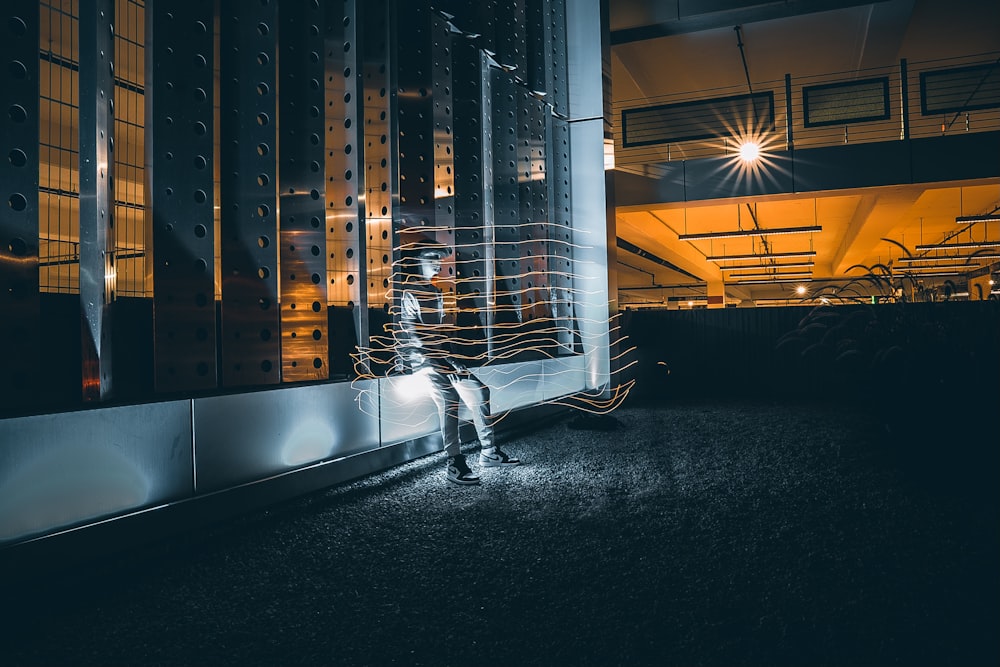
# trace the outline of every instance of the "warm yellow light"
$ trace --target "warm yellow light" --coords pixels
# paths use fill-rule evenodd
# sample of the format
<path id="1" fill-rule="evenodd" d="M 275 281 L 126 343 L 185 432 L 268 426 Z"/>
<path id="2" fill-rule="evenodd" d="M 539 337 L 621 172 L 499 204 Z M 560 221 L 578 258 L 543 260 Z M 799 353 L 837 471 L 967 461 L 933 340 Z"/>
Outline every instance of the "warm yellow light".
<path id="1" fill-rule="evenodd" d="M 804 295 L 806 292 L 806 288 L 804 285 L 800 285 L 796 287 L 796 293 L 799 295 Z"/>
<path id="2" fill-rule="evenodd" d="M 739 152 L 741 160 L 745 163 L 754 163 L 760 158 L 760 146 L 755 142 L 751 141 L 747 141 L 740 146 Z"/>

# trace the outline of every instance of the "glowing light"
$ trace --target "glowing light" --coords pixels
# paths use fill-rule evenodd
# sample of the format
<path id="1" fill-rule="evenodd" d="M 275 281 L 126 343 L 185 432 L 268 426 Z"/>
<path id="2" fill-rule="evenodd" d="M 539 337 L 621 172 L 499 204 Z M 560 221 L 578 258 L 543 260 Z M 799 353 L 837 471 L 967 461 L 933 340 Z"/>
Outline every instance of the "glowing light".
<path id="1" fill-rule="evenodd" d="M 305 421 L 292 431 L 283 444 L 281 450 L 282 462 L 287 466 L 296 466 L 321 460 L 328 457 L 334 450 L 335 438 L 330 424 L 319 419 L 312 419 Z"/>
<path id="2" fill-rule="evenodd" d="M 795 290 L 798 295 L 803 295 L 806 293 L 807 289 L 804 285 L 798 285 Z"/>
<path id="3" fill-rule="evenodd" d="M 740 159 L 745 163 L 750 164 L 756 162 L 760 157 L 760 147 L 755 141 L 747 141 L 741 145 L 739 149 Z"/>

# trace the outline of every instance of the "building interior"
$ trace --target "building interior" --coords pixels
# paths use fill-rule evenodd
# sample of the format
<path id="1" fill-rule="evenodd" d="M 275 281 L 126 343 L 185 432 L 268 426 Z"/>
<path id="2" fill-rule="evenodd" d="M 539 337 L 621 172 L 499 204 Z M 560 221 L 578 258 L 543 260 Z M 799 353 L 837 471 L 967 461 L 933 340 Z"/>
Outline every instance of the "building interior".
<path id="1" fill-rule="evenodd" d="M 0 426 L 0 548 L 23 557 L 69 540 L 92 548 L 118 527 L 120 539 L 156 512 L 223 517 L 397 465 L 440 450 L 436 412 L 424 386 L 392 365 L 401 259 L 414 232 L 454 247 L 441 285 L 456 347 L 494 394 L 494 411 L 528 423 L 567 405 L 601 413 L 621 405 L 632 385 L 616 319 L 631 310 L 751 311 L 779 307 L 997 300 L 1000 235 L 1000 4 L 973 0 L 655 2 L 651 0 L 500 0 L 477 4 L 346 0 L 310 4 L 224 0 L 181 7 L 159 0 L 17 0 L 6 3 L 5 193 L 0 262 L 5 319 L 0 340 L 9 353 Z"/>

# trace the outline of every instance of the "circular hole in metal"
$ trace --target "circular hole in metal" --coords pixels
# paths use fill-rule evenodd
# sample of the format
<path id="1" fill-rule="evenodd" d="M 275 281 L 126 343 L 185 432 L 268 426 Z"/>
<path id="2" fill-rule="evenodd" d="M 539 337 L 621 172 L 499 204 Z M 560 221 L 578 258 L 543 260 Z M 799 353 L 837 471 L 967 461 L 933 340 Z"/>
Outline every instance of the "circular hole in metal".
<path id="1" fill-rule="evenodd" d="M 12 149 L 9 154 L 8 159 L 11 165 L 17 167 L 23 167 L 27 162 L 27 156 L 21 149 Z"/>
<path id="2" fill-rule="evenodd" d="M 259 156 L 266 156 L 269 152 L 269 146 L 264 143 L 259 143 L 257 146 L 257 151 Z"/>
<path id="3" fill-rule="evenodd" d="M 257 61 L 259 65 L 267 65 L 269 62 L 269 57 L 265 52 L 261 52 L 257 54 Z"/>
<path id="4" fill-rule="evenodd" d="M 7 245 L 8 252 L 13 255 L 19 257 L 27 255 L 28 248 L 27 244 L 23 238 L 15 237 Z"/>
<path id="5" fill-rule="evenodd" d="M 267 174 L 260 173 L 257 177 L 257 181 L 258 185 L 262 187 L 267 185 L 269 182 L 269 178 Z"/>
<path id="6" fill-rule="evenodd" d="M 19 79 L 24 79 L 27 75 L 27 69 L 22 62 L 16 60 L 9 63 L 9 72 L 12 78 Z"/>
<path id="7" fill-rule="evenodd" d="M 257 85 L 257 91 L 259 95 L 263 96 L 269 94 L 269 87 L 267 83 L 263 82 L 259 82 Z"/>
<path id="8" fill-rule="evenodd" d="M 194 232 L 195 236 L 199 238 L 204 238 L 208 232 L 204 224 L 199 224 L 194 227 Z"/>
<path id="9" fill-rule="evenodd" d="M 262 204 L 257 207 L 257 214 L 260 218 L 264 218 L 268 216 L 270 212 L 269 206 Z"/>
<path id="10" fill-rule="evenodd" d="M 16 36 L 24 36 L 27 32 L 27 26 L 24 20 L 16 16 L 14 16 L 9 19 L 8 24 L 9 30 Z"/>
<path id="11" fill-rule="evenodd" d="M 207 165 L 207 161 L 205 157 L 201 155 L 196 155 L 193 162 L 195 167 L 200 170 L 204 169 Z"/>
<path id="12" fill-rule="evenodd" d="M 10 208 L 16 211 L 24 211 L 27 206 L 27 199 L 21 193 L 14 193 L 9 198 L 8 203 Z"/>
<path id="13" fill-rule="evenodd" d="M 260 22 L 257 26 L 257 30 L 258 34 L 262 36 L 266 36 L 269 32 L 269 27 L 265 22 Z"/>
<path id="14" fill-rule="evenodd" d="M 257 241 L 259 248 L 266 248 L 270 245 L 270 241 L 269 237 L 265 235 L 262 235 L 258 237 Z"/>
<path id="15" fill-rule="evenodd" d="M 313 361 L 313 365 L 315 369 L 319 369 L 322 367 L 323 363 L 322 359 L 318 357 L 315 357 Z"/>
<path id="16" fill-rule="evenodd" d="M 347 277 L 347 281 L 348 285 L 353 285 L 355 281 L 353 274 L 349 274 Z"/>
<path id="17" fill-rule="evenodd" d="M 319 301 L 314 301 L 312 304 L 312 310 L 315 312 L 320 312 L 322 305 Z"/>
<path id="18" fill-rule="evenodd" d="M 17 104 L 9 106 L 8 112 L 8 116 L 12 122 L 21 123 L 27 119 L 27 114 L 25 108 Z"/>
<path id="19" fill-rule="evenodd" d="M 265 360 L 261 362 L 260 367 L 263 372 L 267 373 L 271 371 L 273 366 L 271 360 Z"/>
<path id="20" fill-rule="evenodd" d="M 196 203 L 201 204 L 205 203 L 207 200 L 207 195 L 204 191 L 199 189 L 194 192 L 193 196 Z"/>
<path id="21" fill-rule="evenodd" d="M 270 120 L 268 114 L 262 112 L 257 115 L 257 121 L 258 125 L 263 126 L 267 126 Z"/>
<path id="22" fill-rule="evenodd" d="M 266 267 L 260 267 L 258 270 L 258 275 L 260 279 L 267 279 L 270 275 L 270 270 Z"/>
<path id="23" fill-rule="evenodd" d="M 193 130 L 196 135 L 202 136 L 207 133 L 207 126 L 202 121 L 198 121 L 193 124 Z"/>

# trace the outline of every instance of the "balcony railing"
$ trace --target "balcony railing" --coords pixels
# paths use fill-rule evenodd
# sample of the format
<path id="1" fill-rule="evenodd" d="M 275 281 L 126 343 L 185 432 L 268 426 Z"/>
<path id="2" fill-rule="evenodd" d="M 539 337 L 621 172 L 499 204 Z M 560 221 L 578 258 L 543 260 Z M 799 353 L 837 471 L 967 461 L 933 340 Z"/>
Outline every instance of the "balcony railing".
<path id="1" fill-rule="evenodd" d="M 909 63 L 905 60 L 894 66 L 797 78 L 787 74 L 783 80 L 752 83 L 752 92 L 745 86 L 690 91 L 658 97 L 621 101 L 614 105 L 616 168 L 655 176 L 657 163 L 736 154 L 744 143 L 751 140 L 766 152 L 1000 130 L 1000 51 L 957 58 Z"/>

